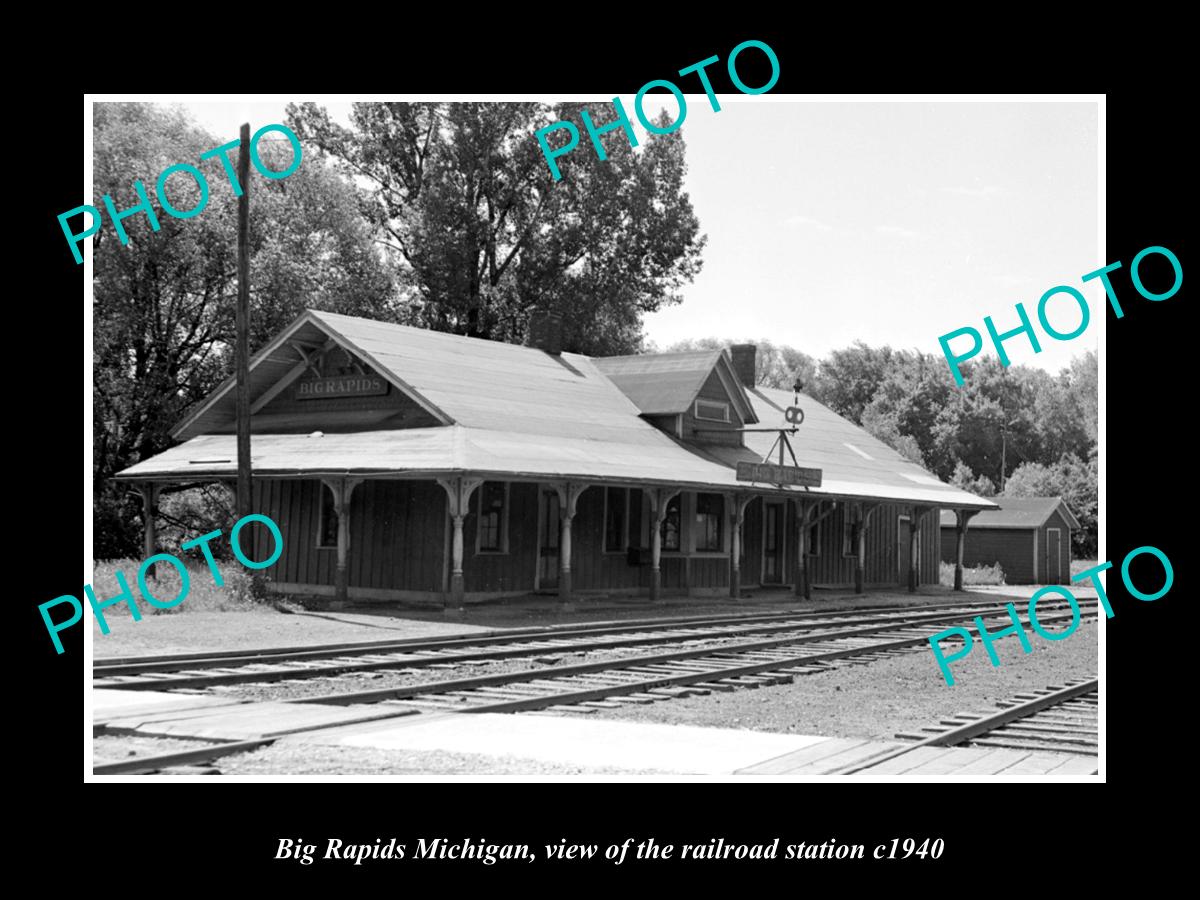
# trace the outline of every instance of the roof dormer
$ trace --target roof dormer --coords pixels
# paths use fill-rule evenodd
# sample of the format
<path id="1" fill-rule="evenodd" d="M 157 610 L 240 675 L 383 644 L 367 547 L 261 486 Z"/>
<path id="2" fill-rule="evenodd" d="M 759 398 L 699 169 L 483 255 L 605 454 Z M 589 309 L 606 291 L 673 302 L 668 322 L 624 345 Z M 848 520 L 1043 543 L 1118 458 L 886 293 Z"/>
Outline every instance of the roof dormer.
<path id="1" fill-rule="evenodd" d="M 741 428 L 758 420 L 730 356 L 723 349 L 672 353 L 650 354 L 594 359 L 594 363 L 638 408 L 643 418 L 670 434 L 689 443 L 743 445 Z M 753 379 L 753 345 L 741 345 L 750 348 L 750 372 Z"/>

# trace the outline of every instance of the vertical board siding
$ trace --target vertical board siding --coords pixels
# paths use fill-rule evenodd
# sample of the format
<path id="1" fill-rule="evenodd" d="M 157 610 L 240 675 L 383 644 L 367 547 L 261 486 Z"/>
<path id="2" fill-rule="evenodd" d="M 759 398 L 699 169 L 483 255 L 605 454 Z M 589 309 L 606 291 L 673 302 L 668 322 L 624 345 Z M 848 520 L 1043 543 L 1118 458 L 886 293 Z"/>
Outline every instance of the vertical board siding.
<path id="1" fill-rule="evenodd" d="M 477 489 L 472 495 L 469 514 L 464 519 L 464 579 L 466 592 L 494 592 L 533 591 L 537 557 L 538 485 L 526 483 L 510 483 L 508 494 L 507 525 L 508 544 L 506 553 L 477 553 L 479 510 L 482 489 Z"/>
<path id="2" fill-rule="evenodd" d="M 363 480 L 351 497 L 348 573 L 350 587 L 440 593 L 443 589 L 447 516 L 446 492 L 433 481 Z M 336 550 L 316 547 L 322 484 L 317 479 L 289 480 L 259 479 L 254 486 L 255 509 L 276 521 L 285 540 L 281 557 L 266 573 L 273 581 L 332 586 L 336 579 Z M 536 567 L 540 484 L 511 483 L 508 490 L 507 553 L 476 553 L 479 491 L 475 492 L 464 526 L 464 573 L 467 592 L 490 593 L 532 591 Z M 630 592 L 649 589 L 650 564 L 629 565 L 627 552 L 604 552 L 605 489 L 592 485 L 580 495 L 572 533 L 573 586 L 580 591 Z M 882 504 L 871 516 L 867 533 L 865 581 L 876 586 L 903 584 L 907 568 L 897 558 L 897 519 L 906 509 L 898 504 Z M 718 554 L 664 553 L 661 559 L 662 588 L 669 591 L 722 589 L 729 587 L 729 550 Z M 819 554 L 805 558 L 813 584 L 845 587 L 854 583 L 855 558 L 841 555 L 841 527 L 849 507 L 843 504 L 820 524 Z M 756 497 L 746 507 L 742 540 L 741 580 L 747 586 L 762 584 L 763 497 Z M 937 513 L 928 513 L 921 523 L 920 583 L 937 583 L 942 548 Z M 786 550 L 783 590 L 794 583 L 799 534 L 795 504 L 789 500 L 784 515 Z M 266 527 L 248 526 L 243 535 L 252 537 L 252 559 L 265 559 L 274 550 Z M 641 544 L 641 490 L 633 487 L 629 515 L 629 546 Z M 1027 558 L 1030 532 L 1008 532 L 1024 550 Z M 685 521 L 695 504 L 684 503 Z M 1063 523 L 1064 555 L 1069 535 Z M 692 539 L 685 529 L 684 546 Z"/>
<path id="3" fill-rule="evenodd" d="M 359 484 L 352 493 L 350 517 L 350 548 L 347 562 L 349 584 L 353 587 L 436 592 L 441 590 L 446 497 L 440 486 L 431 482 L 368 480 Z M 335 584 L 337 550 L 316 548 L 321 492 L 326 489 L 319 480 L 261 480 L 255 483 L 255 507 L 278 523 L 285 542 L 280 560 L 266 572 L 274 581 L 318 585 Z M 254 559 L 264 559 L 271 552 L 269 532 L 256 528 Z"/>

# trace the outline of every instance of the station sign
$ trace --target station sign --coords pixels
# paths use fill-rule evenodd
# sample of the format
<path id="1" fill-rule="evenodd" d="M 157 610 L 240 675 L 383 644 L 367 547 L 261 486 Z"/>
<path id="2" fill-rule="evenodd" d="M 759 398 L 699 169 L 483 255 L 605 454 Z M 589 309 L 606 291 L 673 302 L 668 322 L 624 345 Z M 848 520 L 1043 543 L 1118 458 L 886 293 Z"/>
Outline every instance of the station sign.
<path id="1" fill-rule="evenodd" d="M 822 482 L 822 469 L 791 466 L 782 466 L 770 463 L 738 462 L 735 478 L 739 481 L 794 485 L 809 487 L 820 487 Z"/>
<path id="2" fill-rule="evenodd" d="M 367 375 L 338 375 L 306 380 L 298 383 L 295 394 L 296 400 L 309 400 L 361 396 L 382 395 L 388 392 L 388 382 L 383 377 Z"/>

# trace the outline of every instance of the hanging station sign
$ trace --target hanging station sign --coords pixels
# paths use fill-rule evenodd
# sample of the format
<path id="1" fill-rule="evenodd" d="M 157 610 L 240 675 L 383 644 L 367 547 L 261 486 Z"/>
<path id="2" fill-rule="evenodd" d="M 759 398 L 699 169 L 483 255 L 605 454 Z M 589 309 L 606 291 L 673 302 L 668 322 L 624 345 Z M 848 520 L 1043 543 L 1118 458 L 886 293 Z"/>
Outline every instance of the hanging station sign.
<path id="1" fill-rule="evenodd" d="M 737 462 L 736 479 L 742 481 L 794 485 L 809 487 L 820 487 L 822 482 L 822 469 L 787 466 L 768 463 Z"/>

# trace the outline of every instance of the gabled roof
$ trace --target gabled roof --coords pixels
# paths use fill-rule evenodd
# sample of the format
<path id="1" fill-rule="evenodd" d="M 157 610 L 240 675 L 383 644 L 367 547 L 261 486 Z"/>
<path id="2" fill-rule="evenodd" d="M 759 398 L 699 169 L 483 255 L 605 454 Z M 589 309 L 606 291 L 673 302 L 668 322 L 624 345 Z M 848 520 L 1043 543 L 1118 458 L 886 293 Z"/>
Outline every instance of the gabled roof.
<path id="1" fill-rule="evenodd" d="M 438 332 L 309 309 L 250 361 L 251 406 L 285 379 L 303 374 L 304 364 L 290 342 L 301 339 L 313 346 L 330 341 L 367 362 L 383 377 L 434 415 L 441 423 L 548 436 L 571 436 L 618 441 L 625 432 L 645 430 L 633 403 L 583 355 L 564 353 L 558 357 L 534 348 Z M 187 438 L 211 432 L 234 419 L 234 384 L 229 379 L 176 429 L 174 437 Z"/>
<path id="2" fill-rule="evenodd" d="M 793 402 L 790 392 L 740 386 L 723 351 L 598 360 L 570 353 L 554 356 L 542 350 L 309 310 L 252 359 L 250 375 L 252 407 L 263 404 L 306 370 L 293 341 L 303 347 L 341 346 L 418 403 L 442 425 L 323 434 L 253 434 L 252 463 L 255 475 L 282 477 L 371 474 L 418 478 L 469 472 L 497 478 L 576 479 L 610 483 L 679 485 L 712 490 L 780 490 L 736 480 L 737 461 L 761 461 L 775 435 L 747 431 L 746 446 L 690 446 L 664 433 L 641 417 L 642 411 L 602 369 L 613 367 L 632 385 L 637 368 L 652 387 L 675 364 L 680 386 L 694 377 L 696 391 L 713 370 L 732 380 L 730 395 L 746 405 L 746 420 L 784 426 L 783 410 Z M 921 505 L 989 509 L 994 503 L 948 486 L 806 396 L 800 401 L 807 417 L 792 440 L 800 465 L 823 469 L 822 487 L 784 489 L 811 496 L 882 499 Z M 191 413 L 175 432 L 186 442 L 120 472 L 120 478 L 182 481 L 232 477 L 236 471 L 236 437 L 218 433 L 233 417 L 232 381 L 225 383 Z"/>
<path id="3" fill-rule="evenodd" d="M 970 520 L 969 528 L 1033 529 L 1043 526 L 1057 509 L 1071 528 L 1078 529 L 1082 526 L 1061 497 L 1035 497 L 1031 498 L 997 497 L 994 501 L 1000 504 L 1000 508 L 981 512 Z M 956 521 L 953 512 L 943 510 L 941 517 L 941 527 L 955 527 Z"/>
<path id="4" fill-rule="evenodd" d="M 754 410 L 724 350 L 709 350 L 647 354 L 594 359 L 596 366 L 633 401 L 643 415 L 668 415 L 689 411 L 704 384 L 715 369 L 744 422 L 756 422 Z"/>

